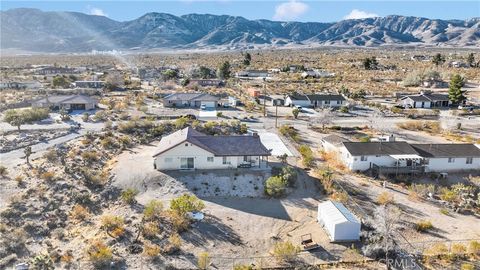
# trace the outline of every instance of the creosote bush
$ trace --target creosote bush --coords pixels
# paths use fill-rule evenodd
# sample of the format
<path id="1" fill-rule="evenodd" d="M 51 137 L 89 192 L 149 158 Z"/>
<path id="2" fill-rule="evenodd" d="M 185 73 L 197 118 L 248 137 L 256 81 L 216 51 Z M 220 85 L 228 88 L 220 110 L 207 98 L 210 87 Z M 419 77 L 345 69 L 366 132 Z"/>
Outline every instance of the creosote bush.
<path id="1" fill-rule="evenodd" d="M 210 264 L 210 257 L 208 253 L 206 252 L 201 252 L 198 256 L 198 260 L 197 262 L 199 269 L 206 270 Z"/>
<path id="2" fill-rule="evenodd" d="M 121 192 L 121 197 L 124 202 L 128 204 L 134 204 L 136 201 L 135 197 L 138 193 L 138 190 L 131 188 L 129 188 Z"/>
<path id="3" fill-rule="evenodd" d="M 111 262 L 113 258 L 113 256 L 111 248 L 106 245 L 106 244 L 99 240 L 96 240 L 91 243 L 87 250 L 87 254 L 90 261 L 95 265 L 99 267 L 104 266 L 105 266 Z"/>
<path id="4" fill-rule="evenodd" d="M 433 226 L 431 222 L 427 220 L 423 220 L 418 222 L 417 222 L 415 227 L 418 232 L 424 232 L 433 229 Z"/>
<path id="5" fill-rule="evenodd" d="M 171 210 L 181 215 L 184 215 L 189 212 L 193 212 L 200 211 L 205 208 L 205 206 L 203 202 L 194 195 L 192 194 L 184 194 L 174 199 L 170 202 L 170 210 Z"/>
<path id="6" fill-rule="evenodd" d="M 123 218 L 119 216 L 109 215 L 103 215 L 101 221 L 101 227 L 110 235 L 115 238 L 123 235 L 125 231 L 124 224 L 124 220 Z"/>
<path id="7" fill-rule="evenodd" d="M 157 245 L 153 244 L 145 244 L 143 254 L 147 257 L 153 259 L 154 259 L 159 256 L 161 252 L 161 248 Z"/>
<path id="8" fill-rule="evenodd" d="M 161 201 L 153 200 L 151 200 L 145 207 L 143 212 L 145 221 L 146 220 L 155 220 L 159 218 L 160 218 L 161 215 L 163 210 L 163 205 Z"/>
<path id="9" fill-rule="evenodd" d="M 70 217 L 76 220 L 82 221 L 86 219 L 89 215 L 89 213 L 87 209 L 81 205 L 77 204 L 78 205 L 73 206 L 71 211 L 70 213 Z"/>
<path id="10" fill-rule="evenodd" d="M 273 251 L 274 256 L 276 256 L 277 260 L 285 262 L 293 260 L 298 252 L 300 252 L 300 247 L 296 246 L 290 242 L 286 241 L 288 242 L 279 242 L 275 243 Z"/>
<path id="11" fill-rule="evenodd" d="M 393 204 L 394 202 L 394 198 L 392 194 L 388 192 L 385 191 L 385 192 L 380 193 L 376 200 L 377 204 L 382 205 Z"/>
<path id="12" fill-rule="evenodd" d="M 143 235 L 147 238 L 153 238 L 160 233 L 160 229 L 156 222 L 147 222 L 143 225 L 143 229 L 142 231 Z"/>

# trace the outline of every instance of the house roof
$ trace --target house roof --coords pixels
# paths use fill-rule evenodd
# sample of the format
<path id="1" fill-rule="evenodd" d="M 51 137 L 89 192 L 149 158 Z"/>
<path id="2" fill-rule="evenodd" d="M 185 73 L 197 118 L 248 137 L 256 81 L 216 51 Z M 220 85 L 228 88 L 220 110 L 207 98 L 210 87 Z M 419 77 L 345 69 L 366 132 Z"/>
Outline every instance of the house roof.
<path id="1" fill-rule="evenodd" d="M 418 154 L 416 150 L 406 142 L 343 142 L 344 145 L 350 154 L 354 156 L 371 155 L 414 155 Z"/>
<path id="2" fill-rule="evenodd" d="M 251 156 L 267 156 L 271 155 L 270 151 L 262 144 L 258 136 L 241 136 L 237 135 L 233 136 L 214 136 L 206 135 L 195 130 L 190 127 L 185 128 L 162 138 L 157 152 L 154 157 L 159 155 L 184 142 L 189 142 L 205 150 L 210 152 L 216 156 L 242 156 L 246 155 Z"/>
<path id="3" fill-rule="evenodd" d="M 296 94 L 291 94 L 293 95 L 288 95 L 288 98 L 289 96 L 291 100 L 309 100 L 307 96 L 306 95 Z"/>
<path id="4" fill-rule="evenodd" d="M 432 93 L 428 94 L 423 94 L 413 95 L 409 95 L 402 97 L 402 100 L 408 98 L 412 99 L 414 101 L 434 101 L 432 102 L 439 101 L 447 101 L 449 100 L 448 95 L 444 94 Z"/>
<path id="5" fill-rule="evenodd" d="M 312 95 L 307 95 L 308 99 L 312 101 L 317 100 L 345 100 L 345 99 L 342 95 L 334 94 L 314 94 Z"/>
<path id="6" fill-rule="evenodd" d="M 423 157 L 431 158 L 438 157 L 480 157 L 480 149 L 473 144 L 412 144 L 412 147 Z"/>
<path id="7" fill-rule="evenodd" d="M 330 143 L 334 145 L 339 145 L 345 142 L 351 142 L 348 139 L 337 135 L 331 134 L 333 135 L 329 135 L 323 138 L 322 140 Z"/>
<path id="8" fill-rule="evenodd" d="M 56 95 L 54 96 L 48 96 L 34 101 L 31 103 L 43 103 L 62 104 L 86 104 L 97 103 L 97 101 L 89 96 L 83 95 Z"/>
<path id="9" fill-rule="evenodd" d="M 192 101 L 217 101 L 220 99 L 217 97 L 213 96 L 206 93 L 174 93 L 164 97 L 165 100 L 169 100 Z"/>
<path id="10" fill-rule="evenodd" d="M 328 200 L 328 201 L 319 204 L 318 209 L 328 217 L 328 221 L 335 224 L 347 222 L 357 223 L 358 224 L 360 223 L 358 219 L 341 203 Z"/>

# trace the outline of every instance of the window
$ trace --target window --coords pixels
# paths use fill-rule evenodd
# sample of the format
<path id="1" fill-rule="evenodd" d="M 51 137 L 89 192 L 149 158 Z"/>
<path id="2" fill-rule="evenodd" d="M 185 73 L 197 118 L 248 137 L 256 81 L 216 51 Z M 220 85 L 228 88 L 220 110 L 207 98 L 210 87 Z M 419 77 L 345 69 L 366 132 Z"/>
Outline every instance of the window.
<path id="1" fill-rule="evenodd" d="M 180 166 L 181 169 L 193 169 L 194 167 L 194 158 L 181 158 L 180 161 L 181 161 Z"/>
<path id="2" fill-rule="evenodd" d="M 330 104 L 330 100 L 325 100 L 324 103 L 325 105 L 329 105 Z"/>
<path id="3" fill-rule="evenodd" d="M 188 143 L 185 143 L 185 146 L 188 146 Z"/>
<path id="4" fill-rule="evenodd" d="M 448 163 L 454 163 L 455 162 L 455 158 L 448 158 Z"/>
<path id="5" fill-rule="evenodd" d="M 214 161 L 214 157 L 207 157 L 207 162 L 213 162 Z"/>
<path id="6" fill-rule="evenodd" d="M 230 160 L 229 162 L 228 157 L 223 157 L 222 163 L 225 164 L 230 164 Z"/>
<path id="7" fill-rule="evenodd" d="M 172 158 L 166 158 L 164 159 L 165 163 L 167 163 L 172 162 Z"/>
<path id="8" fill-rule="evenodd" d="M 337 101 L 336 100 L 337 104 L 342 104 L 342 101 L 338 100 Z"/>
<path id="9" fill-rule="evenodd" d="M 466 164 L 472 164 L 473 162 L 473 157 L 467 157 L 466 160 Z"/>
<path id="10" fill-rule="evenodd" d="M 367 161 L 367 156 L 361 156 L 361 161 Z"/>

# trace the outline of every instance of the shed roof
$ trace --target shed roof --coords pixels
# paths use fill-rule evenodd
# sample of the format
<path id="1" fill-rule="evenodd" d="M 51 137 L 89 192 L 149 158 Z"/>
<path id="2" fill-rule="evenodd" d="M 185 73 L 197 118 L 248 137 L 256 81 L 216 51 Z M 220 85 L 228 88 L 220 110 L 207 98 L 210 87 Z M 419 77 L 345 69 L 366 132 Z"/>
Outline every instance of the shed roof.
<path id="1" fill-rule="evenodd" d="M 360 222 L 355 215 L 348 210 L 342 203 L 329 200 L 322 203 L 320 203 L 318 207 L 321 212 L 327 214 L 324 216 L 327 216 L 329 221 L 335 223 L 341 223 L 345 222 L 360 223 Z"/>

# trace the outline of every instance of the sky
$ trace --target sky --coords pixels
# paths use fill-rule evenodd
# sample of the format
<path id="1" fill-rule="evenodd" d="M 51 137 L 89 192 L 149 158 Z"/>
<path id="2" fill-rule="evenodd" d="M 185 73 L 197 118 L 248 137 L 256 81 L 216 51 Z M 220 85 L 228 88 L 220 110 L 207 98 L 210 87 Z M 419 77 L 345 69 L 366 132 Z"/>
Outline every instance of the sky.
<path id="1" fill-rule="evenodd" d="M 126 21 L 135 19 L 149 12 L 158 12 L 169 13 L 177 16 L 191 13 L 241 16 L 250 19 L 262 19 L 288 21 L 317 22 L 334 22 L 344 19 L 356 19 L 392 15 L 418 16 L 434 19 L 467 19 L 480 16 L 480 0 L 451 1 L 419 1 L 411 0 L 397 1 L 393 0 L 355 1 L 332 0 L 328 1 L 274 0 L 265 1 L 215 0 L 208 1 L 196 0 L 163 1 L 159 0 L 141 1 L 114 0 L 92 1 L 72 1 L 68 0 L 58 1 L 25 1 L 21 0 L 9 1 L 2 1 L 0 3 L 0 9 L 5 10 L 23 7 L 40 9 L 44 11 L 73 11 L 96 15 L 105 16 L 118 21 Z"/>

